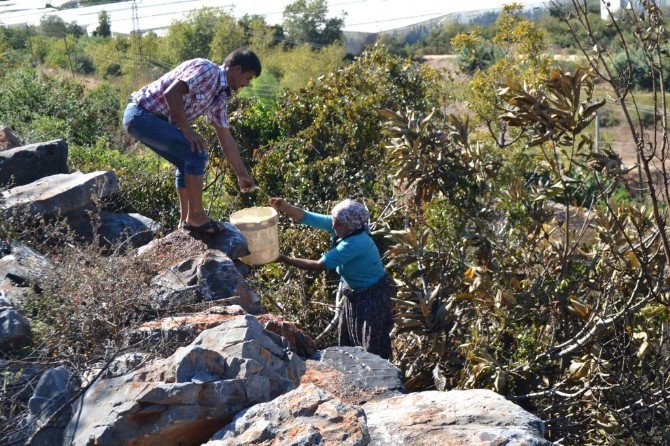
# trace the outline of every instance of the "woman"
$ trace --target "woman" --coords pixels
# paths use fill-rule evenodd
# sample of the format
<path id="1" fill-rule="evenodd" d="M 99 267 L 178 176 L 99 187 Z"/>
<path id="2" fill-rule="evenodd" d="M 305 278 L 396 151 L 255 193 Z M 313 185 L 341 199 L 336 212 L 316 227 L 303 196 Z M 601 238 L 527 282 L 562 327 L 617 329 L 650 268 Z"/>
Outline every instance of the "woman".
<path id="1" fill-rule="evenodd" d="M 391 297 L 395 294 L 395 287 L 391 278 L 386 274 L 377 248 L 368 231 L 369 212 L 363 204 L 350 199 L 343 200 L 333 208 L 330 216 L 310 212 L 288 203 L 282 198 L 270 198 L 270 204 L 278 211 L 283 212 L 294 221 L 331 232 L 333 236 L 333 247 L 318 260 L 292 258 L 280 255 L 278 261 L 306 270 L 322 271 L 335 269 L 341 277 L 344 295 L 338 329 L 338 345 L 343 346 L 361 346 L 367 351 L 388 359 L 391 355 L 391 346 L 390 333 L 393 326 Z"/>

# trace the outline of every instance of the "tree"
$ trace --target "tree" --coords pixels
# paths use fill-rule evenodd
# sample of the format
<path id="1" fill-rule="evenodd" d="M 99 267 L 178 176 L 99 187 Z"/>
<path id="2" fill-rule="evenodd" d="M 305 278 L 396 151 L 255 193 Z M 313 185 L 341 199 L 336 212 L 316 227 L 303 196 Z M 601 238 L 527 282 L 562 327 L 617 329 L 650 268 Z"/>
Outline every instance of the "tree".
<path id="1" fill-rule="evenodd" d="M 52 15 L 45 15 L 40 19 L 40 23 L 38 29 L 42 34 L 48 37 L 62 37 L 66 35 L 71 35 L 77 38 L 86 34 L 86 30 L 75 22 L 66 23 L 63 19 L 58 16 Z"/>
<path id="2" fill-rule="evenodd" d="M 66 30 L 67 26 L 64 20 L 58 16 L 52 15 L 45 15 L 40 19 L 39 30 L 42 34 L 48 37 L 62 37 L 66 34 Z"/>
<path id="3" fill-rule="evenodd" d="M 98 16 L 99 24 L 93 33 L 94 36 L 107 37 L 111 37 L 111 22 L 109 14 L 103 9 Z"/>
<path id="4" fill-rule="evenodd" d="M 285 8 L 283 15 L 283 27 L 289 38 L 296 42 L 303 43 L 308 43 L 315 46 L 328 45 L 337 41 L 341 41 L 343 37 L 341 28 L 344 22 L 344 16 L 327 19 L 328 8 L 326 0 L 296 0 Z"/>
<path id="5" fill-rule="evenodd" d="M 226 56 L 235 49 L 245 46 L 247 41 L 247 37 L 244 28 L 238 24 L 232 16 L 224 16 L 220 18 L 210 46 L 210 58 L 218 63 L 222 63 Z"/>
<path id="6" fill-rule="evenodd" d="M 167 39 L 170 43 L 171 61 L 173 65 L 192 58 L 207 58 L 222 59 L 227 53 L 222 56 L 218 53 L 226 50 L 234 45 L 240 46 L 243 42 L 244 35 L 243 31 L 235 22 L 234 18 L 220 8 L 203 8 L 189 12 L 184 20 L 175 22 L 169 27 Z"/>

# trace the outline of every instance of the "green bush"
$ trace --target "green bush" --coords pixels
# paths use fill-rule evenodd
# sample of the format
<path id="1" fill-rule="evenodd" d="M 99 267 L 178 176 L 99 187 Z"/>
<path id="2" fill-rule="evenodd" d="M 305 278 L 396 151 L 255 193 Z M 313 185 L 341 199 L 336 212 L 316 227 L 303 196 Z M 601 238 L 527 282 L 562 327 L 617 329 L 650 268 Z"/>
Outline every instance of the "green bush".
<path id="1" fill-rule="evenodd" d="M 111 139 L 120 126 L 118 91 L 113 87 L 104 84 L 87 91 L 83 85 L 72 79 L 65 79 L 44 75 L 32 68 L 20 68 L 6 73 L 2 80 L 2 94 L 0 98 L 0 121 L 13 128 L 31 142 L 38 142 L 45 139 L 65 138 L 70 144 L 81 145 L 94 144 L 101 136 L 106 135 Z"/>
<path id="2" fill-rule="evenodd" d="M 147 149 L 141 148 L 135 153 L 123 153 L 112 147 L 106 139 L 102 138 L 94 146 L 86 147 L 71 147 L 70 152 L 70 162 L 73 169 L 87 172 L 101 170 L 111 170 L 117 175 L 120 187 L 119 191 L 112 201 L 107 204 L 107 209 L 116 212 L 136 212 L 158 221 L 169 229 L 177 226 L 179 215 L 178 201 L 174 183 L 174 171 L 173 167 Z"/>

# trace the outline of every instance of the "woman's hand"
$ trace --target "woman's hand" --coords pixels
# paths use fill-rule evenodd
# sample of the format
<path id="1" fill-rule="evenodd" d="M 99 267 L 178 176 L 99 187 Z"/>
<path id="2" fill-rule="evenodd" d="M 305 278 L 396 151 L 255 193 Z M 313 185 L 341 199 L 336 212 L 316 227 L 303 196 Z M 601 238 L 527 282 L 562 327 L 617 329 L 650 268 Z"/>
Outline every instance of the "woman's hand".
<path id="1" fill-rule="evenodd" d="M 286 212 L 287 209 L 289 205 L 283 198 L 277 197 L 273 197 L 269 199 L 270 206 L 271 205 L 276 211 Z"/>
<path id="2" fill-rule="evenodd" d="M 290 218 L 295 222 L 299 222 L 304 216 L 304 210 L 296 206 L 290 204 L 280 197 L 273 197 L 268 200 L 271 206 L 278 211 L 284 212 Z"/>

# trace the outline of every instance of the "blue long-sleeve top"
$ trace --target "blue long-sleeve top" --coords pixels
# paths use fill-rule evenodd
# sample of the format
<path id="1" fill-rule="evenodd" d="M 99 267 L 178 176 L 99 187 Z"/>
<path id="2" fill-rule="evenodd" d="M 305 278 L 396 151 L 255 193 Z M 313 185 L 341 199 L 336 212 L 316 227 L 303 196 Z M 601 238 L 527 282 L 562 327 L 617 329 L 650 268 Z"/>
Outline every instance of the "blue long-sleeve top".
<path id="1" fill-rule="evenodd" d="M 348 286 L 353 289 L 365 288 L 373 285 L 383 278 L 385 273 L 378 249 L 367 231 L 344 238 L 335 247 L 323 255 L 320 259 L 328 270 L 335 269 Z M 332 225 L 332 216 L 305 211 L 304 217 L 300 221 L 300 223 L 316 228 L 329 231 L 331 235 L 335 235 Z"/>

